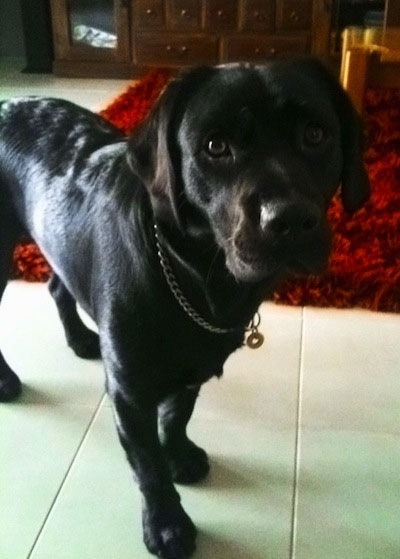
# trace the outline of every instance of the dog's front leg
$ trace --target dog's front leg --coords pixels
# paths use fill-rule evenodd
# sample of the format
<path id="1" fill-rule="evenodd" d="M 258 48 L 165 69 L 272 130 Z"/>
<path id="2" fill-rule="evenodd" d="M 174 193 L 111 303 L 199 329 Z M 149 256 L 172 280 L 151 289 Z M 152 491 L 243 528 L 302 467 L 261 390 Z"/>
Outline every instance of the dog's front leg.
<path id="1" fill-rule="evenodd" d="M 168 466 L 159 441 L 157 429 L 157 405 L 142 405 L 135 400 L 130 400 L 120 388 L 115 388 L 115 382 L 113 391 L 109 390 L 113 403 L 119 437 L 140 488 L 143 495 L 143 525 L 144 541 L 149 551 L 160 557 L 167 559 L 184 559 L 192 555 L 195 547 L 196 528 L 180 504 L 180 497 L 173 485 Z"/>
<path id="2" fill-rule="evenodd" d="M 185 387 L 179 392 L 166 398 L 158 407 L 160 439 L 168 462 L 172 477 L 175 482 L 184 484 L 196 482 L 204 478 L 209 473 L 209 464 L 206 452 L 189 439 L 187 435 L 186 428 L 192 414 L 199 391 L 199 387 Z"/>

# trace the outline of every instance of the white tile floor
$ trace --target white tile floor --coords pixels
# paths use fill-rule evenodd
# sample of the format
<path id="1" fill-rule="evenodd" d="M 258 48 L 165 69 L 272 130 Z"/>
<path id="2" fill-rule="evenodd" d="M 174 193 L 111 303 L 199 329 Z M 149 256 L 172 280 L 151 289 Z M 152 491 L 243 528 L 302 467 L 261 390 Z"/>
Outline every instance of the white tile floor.
<path id="1" fill-rule="evenodd" d="M 364 312 L 287 308 L 267 304 L 262 307 L 262 327 L 268 341 L 259 351 L 244 349 L 233 356 L 226 365 L 224 378 L 204 386 L 191 426 L 192 437 L 209 451 L 212 467 L 209 479 L 199 485 L 180 489 L 184 505 L 200 529 L 196 558 L 203 559 L 399 559 L 400 547 L 400 316 Z M 45 285 L 10 282 L 0 309 L 0 343 L 8 360 L 24 381 L 24 395 L 18 403 L 0 406 L 0 559 L 144 559 L 149 556 L 142 545 L 139 508 L 140 498 L 116 438 L 108 402 L 104 396 L 101 363 L 78 360 L 66 346 L 56 312 Z M 128 82 L 95 80 L 71 80 L 17 73 L 18 61 L 1 61 L 0 66 L 0 97 L 24 94 L 43 94 L 64 97 L 96 110 L 107 104 Z"/>

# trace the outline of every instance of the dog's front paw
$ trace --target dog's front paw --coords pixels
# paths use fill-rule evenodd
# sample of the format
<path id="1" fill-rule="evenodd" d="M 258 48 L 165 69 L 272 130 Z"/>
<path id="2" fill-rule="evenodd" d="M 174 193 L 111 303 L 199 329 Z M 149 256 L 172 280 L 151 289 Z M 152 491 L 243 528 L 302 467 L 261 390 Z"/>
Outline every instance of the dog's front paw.
<path id="1" fill-rule="evenodd" d="M 68 339 L 68 344 L 77 356 L 84 359 L 100 359 L 101 357 L 100 345 L 99 336 L 94 332 L 89 329 L 87 329 L 78 336 L 70 337 Z"/>
<path id="2" fill-rule="evenodd" d="M 5 380 L 0 379 L 0 402 L 10 402 L 16 399 L 21 394 L 22 388 L 21 382 L 16 375 Z"/>
<path id="3" fill-rule="evenodd" d="M 173 448 L 165 448 L 167 458 L 173 481 L 182 484 L 189 484 L 197 482 L 206 477 L 210 469 L 207 453 L 201 448 L 196 445 L 190 440 L 186 439 L 185 443 Z"/>
<path id="4" fill-rule="evenodd" d="M 0 402 L 10 402 L 16 399 L 20 394 L 22 390 L 22 386 L 21 382 L 19 378 L 10 368 L 6 363 L 1 353 L 0 354 Z"/>
<path id="5" fill-rule="evenodd" d="M 197 532 L 196 528 L 190 518 L 185 512 L 180 505 L 172 510 L 170 508 L 153 510 L 147 509 L 143 510 L 143 526 L 144 542 L 150 552 L 160 558 L 167 559 L 186 559 L 192 556 L 195 549 L 195 541 Z"/>

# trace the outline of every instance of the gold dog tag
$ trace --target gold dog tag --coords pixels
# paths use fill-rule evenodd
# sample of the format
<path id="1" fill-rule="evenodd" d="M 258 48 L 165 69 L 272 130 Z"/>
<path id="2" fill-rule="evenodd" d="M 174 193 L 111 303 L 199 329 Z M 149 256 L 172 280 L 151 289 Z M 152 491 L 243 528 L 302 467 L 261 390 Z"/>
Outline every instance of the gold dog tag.
<path id="1" fill-rule="evenodd" d="M 264 336 L 256 329 L 254 329 L 247 338 L 246 343 L 249 348 L 253 349 L 257 349 L 263 345 L 264 341 Z"/>
<path id="2" fill-rule="evenodd" d="M 259 312 L 256 312 L 247 330 L 247 331 L 251 331 L 246 340 L 246 344 L 249 348 L 253 349 L 257 349 L 263 345 L 264 341 L 264 335 L 259 332 L 258 328 L 261 322 L 261 318 Z"/>

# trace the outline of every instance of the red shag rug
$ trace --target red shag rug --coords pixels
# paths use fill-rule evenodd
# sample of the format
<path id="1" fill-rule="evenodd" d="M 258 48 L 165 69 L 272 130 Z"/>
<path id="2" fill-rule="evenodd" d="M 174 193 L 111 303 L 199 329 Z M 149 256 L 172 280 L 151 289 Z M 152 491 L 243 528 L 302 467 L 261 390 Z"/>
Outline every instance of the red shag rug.
<path id="1" fill-rule="evenodd" d="M 349 308 L 355 307 L 388 312 L 400 312 L 400 89 L 376 89 L 366 91 L 365 115 L 367 138 L 366 160 L 372 184 L 372 195 L 369 203 L 352 217 L 344 212 L 339 199 L 334 200 L 328 213 L 334 232 L 334 248 L 328 272 L 322 277 L 288 281 L 274 296 L 275 302 L 296 305 L 310 305 L 324 307 Z M 171 76 L 170 71 L 153 71 L 129 88 L 100 114 L 127 134 L 145 117 Z M 50 268 L 34 244 L 20 243 L 15 252 L 13 277 L 34 281 L 45 281 L 49 276 Z"/>

